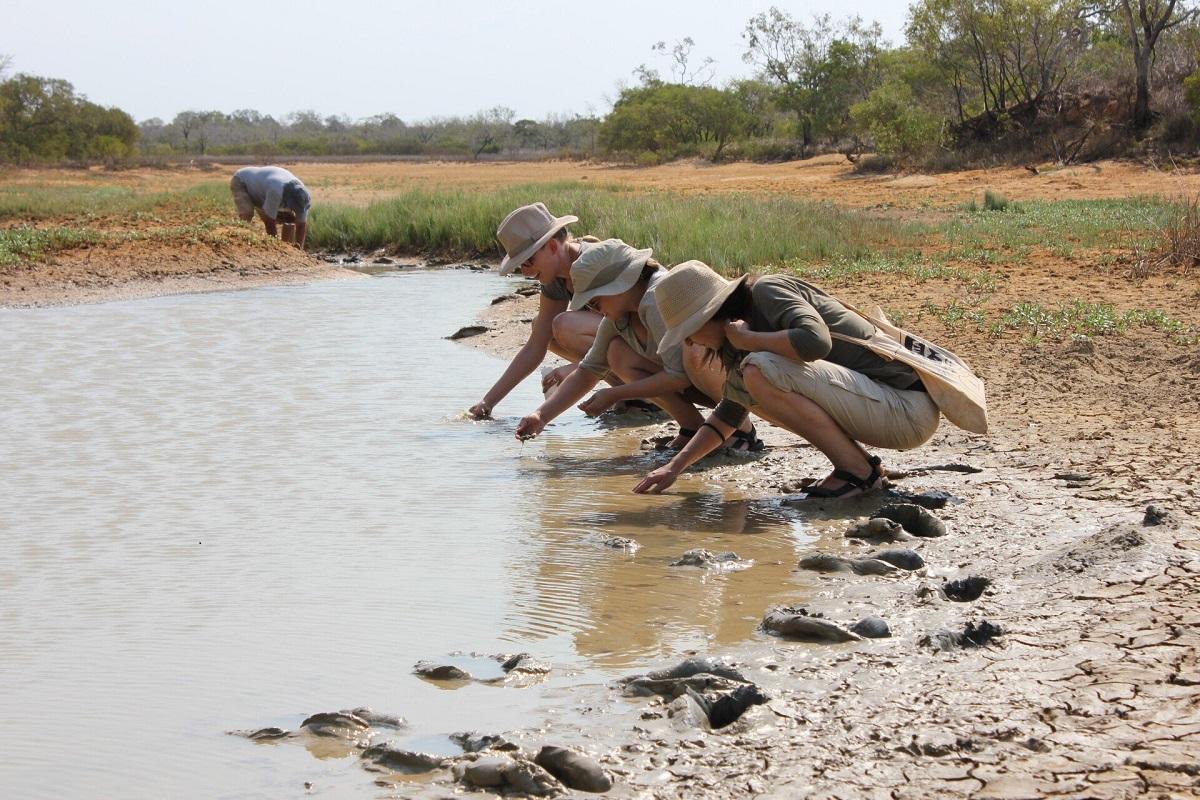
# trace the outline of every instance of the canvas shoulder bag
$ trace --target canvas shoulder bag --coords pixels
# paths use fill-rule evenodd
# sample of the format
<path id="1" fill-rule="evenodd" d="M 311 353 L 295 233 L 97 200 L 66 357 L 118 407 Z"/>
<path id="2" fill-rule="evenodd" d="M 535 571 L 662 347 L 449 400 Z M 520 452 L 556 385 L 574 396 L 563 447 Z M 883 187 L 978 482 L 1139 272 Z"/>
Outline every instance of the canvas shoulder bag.
<path id="1" fill-rule="evenodd" d="M 985 388 L 983 381 L 974 374 L 965 362 L 949 350 L 931 343 L 891 323 L 880 308 L 876 307 L 872 315 L 868 315 L 842 301 L 846 308 L 858 314 L 874 326 L 874 333 L 867 339 L 830 332 L 832 338 L 860 345 L 885 359 L 899 361 L 913 368 L 918 374 L 928 393 L 943 415 L 954 425 L 964 430 L 981 434 L 987 433 L 988 425 Z"/>

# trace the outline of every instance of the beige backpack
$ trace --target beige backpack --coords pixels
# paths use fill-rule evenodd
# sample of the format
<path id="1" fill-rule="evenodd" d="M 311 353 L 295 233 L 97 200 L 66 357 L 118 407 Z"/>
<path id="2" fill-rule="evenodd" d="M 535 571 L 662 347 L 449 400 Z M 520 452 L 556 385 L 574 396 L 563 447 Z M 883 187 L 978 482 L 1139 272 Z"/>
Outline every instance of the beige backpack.
<path id="1" fill-rule="evenodd" d="M 868 315 L 842 301 L 846 307 L 863 317 L 875 327 L 874 334 L 868 340 L 831 332 L 833 338 L 863 346 L 885 359 L 901 361 L 914 369 L 919 375 L 931 398 L 945 417 L 956 426 L 964 430 L 981 434 L 987 433 L 988 423 L 984 382 L 974 374 L 965 362 L 947 349 L 937 346 L 892 324 L 881 309 L 876 307 L 873 315 Z"/>

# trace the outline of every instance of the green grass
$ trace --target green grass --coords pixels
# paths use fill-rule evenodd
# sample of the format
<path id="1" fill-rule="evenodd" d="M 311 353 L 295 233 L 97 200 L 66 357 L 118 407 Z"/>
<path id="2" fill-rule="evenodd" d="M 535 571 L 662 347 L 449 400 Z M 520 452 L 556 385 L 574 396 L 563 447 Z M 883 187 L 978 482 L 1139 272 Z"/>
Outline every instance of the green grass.
<path id="1" fill-rule="evenodd" d="M 75 248 L 96 243 L 103 237 L 96 230 L 72 228 L 40 229 L 25 225 L 14 227 L 0 230 L 0 265 L 8 265 L 35 260 L 47 252 Z"/>
<path id="2" fill-rule="evenodd" d="M 400 251 L 434 253 L 446 257 L 500 256 L 501 252 L 495 238 L 495 227 L 511 209 L 540 199 L 556 214 L 575 214 L 581 221 L 572 226 L 574 233 L 620 238 L 636 246 L 654 248 L 656 259 L 669 264 L 696 258 L 727 274 L 797 260 L 806 263 L 861 258 L 915 244 L 930 231 L 927 226 L 881 219 L 868 214 L 790 198 L 759 198 L 737 195 L 698 197 L 659 193 L 628 194 L 619 186 L 594 187 L 578 181 L 514 187 L 487 193 L 413 191 L 360 208 L 342 205 L 314 205 L 308 241 L 316 249 L 351 250 L 385 247 Z"/>
<path id="3" fill-rule="evenodd" d="M 1004 328 L 1017 330 L 1036 339 L 1046 337 L 1062 339 L 1072 335 L 1098 336 L 1123 334 L 1133 327 L 1147 327 L 1165 332 L 1178 339 L 1191 339 L 1197 335 L 1195 327 L 1172 318 L 1159 309 L 1117 311 L 1111 304 L 1093 303 L 1077 300 L 1050 309 L 1036 303 L 1019 303 L 1002 316 L 1000 323 Z"/>

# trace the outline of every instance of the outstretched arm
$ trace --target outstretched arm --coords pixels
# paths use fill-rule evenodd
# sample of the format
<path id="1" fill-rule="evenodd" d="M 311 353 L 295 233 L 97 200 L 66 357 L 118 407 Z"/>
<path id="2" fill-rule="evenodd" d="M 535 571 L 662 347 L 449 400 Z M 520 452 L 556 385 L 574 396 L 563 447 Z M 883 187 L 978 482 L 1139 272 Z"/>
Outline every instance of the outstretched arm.
<path id="1" fill-rule="evenodd" d="M 535 411 L 521 420 L 516 429 L 516 437 L 521 440 L 539 435 L 547 424 L 572 405 L 584 397 L 599 381 L 599 377 L 584 369 L 575 369 L 558 387 L 554 394 L 549 398 Z"/>
<path id="2" fill-rule="evenodd" d="M 579 407 L 583 411 L 590 416 L 599 415 L 620 400 L 654 398 L 681 392 L 691 385 L 687 377 L 672 376 L 664 371 L 660 371 L 644 378 L 620 385 L 607 388 L 597 392 Z"/>
<path id="3" fill-rule="evenodd" d="M 535 370 L 544 360 L 553 336 L 553 321 L 556 316 L 567 308 L 567 301 L 550 299 L 543 295 L 540 300 L 539 311 L 533 321 L 529 338 L 512 360 L 506 370 L 481 400 L 469 409 L 469 413 L 476 418 L 485 418 L 490 416 L 494 408 L 517 385 Z"/>
<path id="4" fill-rule="evenodd" d="M 660 493 L 673 484 L 681 472 L 720 446 L 732 433 L 735 428 L 720 420 L 714 413 L 710 413 L 704 424 L 685 446 L 665 465 L 650 473 L 633 488 L 634 493 Z"/>

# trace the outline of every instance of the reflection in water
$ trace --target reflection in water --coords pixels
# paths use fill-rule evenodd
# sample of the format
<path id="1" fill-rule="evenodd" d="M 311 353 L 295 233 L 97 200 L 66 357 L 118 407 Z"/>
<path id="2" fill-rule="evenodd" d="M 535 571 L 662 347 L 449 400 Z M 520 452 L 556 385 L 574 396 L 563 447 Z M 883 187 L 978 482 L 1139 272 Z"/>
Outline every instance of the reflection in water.
<path id="1" fill-rule="evenodd" d="M 636 452 L 641 432 L 611 433 L 604 438 L 545 436 L 546 456 L 539 461 L 539 513 L 542 550 L 529 577 L 529 588 L 519 588 L 521 617 L 511 634 L 514 639 L 571 635 L 575 651 L 614 671 L 691 649 L 707 650 L 741 641 L 751 635 L 767 605 L 795 597 L 810 578 L 793 573 L 797 549 L 812 538 L 798 512 L 770 502 L 731 498 L 704 486 L 704 474 L 684 476 L 667 496 L 632 495 L 633 478 L 663 459 L 663 454 Z M 747 571 L 719 572 L 667 566 L 687 549 L 732 550 L 756 563 Z M 603 547 L 607 536 L 631 537 L 642 546 L 633 555 Z M 629 455 L 606 455 L 621 450 L 635 450 Z"/>

